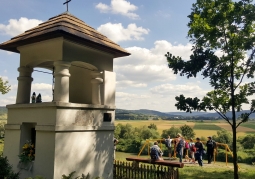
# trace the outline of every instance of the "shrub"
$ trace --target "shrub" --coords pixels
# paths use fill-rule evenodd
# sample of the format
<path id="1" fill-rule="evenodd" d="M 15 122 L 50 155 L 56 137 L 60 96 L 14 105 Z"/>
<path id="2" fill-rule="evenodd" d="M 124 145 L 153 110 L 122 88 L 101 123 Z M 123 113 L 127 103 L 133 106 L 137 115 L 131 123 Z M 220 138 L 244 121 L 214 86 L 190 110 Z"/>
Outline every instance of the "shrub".
<path id="1" fill-rule="evenodd" d="M 14 173 L 11 165 L 10 165 L 8 160 L 7 157 L 0 156 L 0 178 L 3 179 L 1 178 L 5 179 L 3 178 L 12 179 L 19 179 L 19 171 L 18 173 Z"/>

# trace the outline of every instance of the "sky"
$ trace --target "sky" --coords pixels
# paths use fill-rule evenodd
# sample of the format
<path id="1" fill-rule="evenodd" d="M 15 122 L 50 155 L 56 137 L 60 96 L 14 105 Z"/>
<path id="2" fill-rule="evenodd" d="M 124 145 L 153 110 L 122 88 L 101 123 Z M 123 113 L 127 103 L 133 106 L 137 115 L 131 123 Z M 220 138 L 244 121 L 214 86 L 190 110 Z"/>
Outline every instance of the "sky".
<path id="1" fill-rule="evenodd" d="M 69 12 L 117 43 L 131 53 L 131 56 L 114 59 L 114 72 L 116 72 L 116 107 L 120 109 L 146 109 L 155 110 L 163 112 L 170 112 L 177 111 L 175 104 L 176 103 L 175 96 L 182 94 L 191 97 L 203 97 L 211 88 L 206 81 L 201 76 L 189 79 L 173 74 L 172 70 L 168 68 L 165 56 L 166 52 L 181 56 L 187 61 L 191 53 L 191 49 L 192 45 L 187 37 L 188 28 L 187 25 L 189 21 L 188 16 L 191 11 L 192 4 L 196 0 L 72 0 L 69 4 Z M 50 18 L 66 11 L 66 6 L 62 5 L 65 0 L 44 1 L 46 0 L 9 0 L 0 2 L 0 43 L 4 42 L 21 33 L 30 28 L 34 27 Z M 0 106 L 15 103 L 17 91 L 17 81 L 20 54 L 0 50 L 0 75 L 4 80 L 8 80 L 11 86 L 11 90 L 8 94 L 0 95 Z M 43 102 L 52 101 L 52 76 L 48 74 L 36 72 L 34 71 L 32 75 L 34 79 L 32 85 L 32 92 L 41 93 Z"/>

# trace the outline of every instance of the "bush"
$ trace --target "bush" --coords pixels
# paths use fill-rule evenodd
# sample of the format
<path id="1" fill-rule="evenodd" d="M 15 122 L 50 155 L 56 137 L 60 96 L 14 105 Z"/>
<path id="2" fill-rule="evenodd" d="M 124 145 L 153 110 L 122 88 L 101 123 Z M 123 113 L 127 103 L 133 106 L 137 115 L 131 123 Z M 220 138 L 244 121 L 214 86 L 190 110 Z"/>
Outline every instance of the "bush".
<path id="1" fill-rule="evenodd" d="M 169 134 L 171 138 L 175 138 L 177 135 L 177 134 L 182 132 L 181 129 L 174 126 L 173 126 L 169 129 L 163 130 L 161 137 L 164 138 L 168 138 L 168 136 Z"/>
<path id="2" fill-rule="evenodd" d="M 5 179 L 3 178 L 12 179 L 19 179 L 19 171 L 18 173 L 14 173 L 11 165 L 10 165 L 8 160 L 7 157 L 0 156 L 0 179 Z"/>

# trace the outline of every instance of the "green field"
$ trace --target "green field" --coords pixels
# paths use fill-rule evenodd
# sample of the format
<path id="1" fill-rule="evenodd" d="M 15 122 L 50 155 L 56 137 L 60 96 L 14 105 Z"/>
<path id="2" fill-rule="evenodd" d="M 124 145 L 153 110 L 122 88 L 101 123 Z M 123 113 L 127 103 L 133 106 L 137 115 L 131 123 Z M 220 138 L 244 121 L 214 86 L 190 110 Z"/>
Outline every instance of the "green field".
<path id="1" fill-rule="evenodd" d="M 255 123 L 253 122 L 249 122 L 247 123 L 241 124 L 241 126 L 253 129 L 255 130 Z"/>
<path id="2" fill-rule="evenodd" d="M 217 135 L 217 131 L 224 129 L 231 132 L 231 127 L 228 123 L 223 120 L 206 120 L 202 122 L 200 121 L 195 121 L 175 120 L 176 121 L 168 120 L 117 120 L 116 122 L 115 120 L 115 125 L 120 124 L 129 124 L 133 126 L 134 127 L 148 126 L 152 123 L 154 123 L 157 127 L 158 132 L 161 134 L 163 130 L 171 128 L 172 126 L 179 127 L 180 127 L 186 124 L 187 125 L 193 128 L 194 132 L 196 133 L 196 137 L 200 137 L 204 136 L 204 137 L 208 136 Z M 248 122 L 243 124 L 237 128 L 237 136 L 244 136 L 251 133 L 255 133 L 255 121 L 250 121 Z"/>
<path id="3" fill-rule="evenodd" d="M 195 123 L 194 127 L 192 128 L 195 130 L 221 130 L 222 128 L 214 124 L 210 124 L 206 123 L 208 124 L 200 123 Z"/>
<path id="4" fill-rule="evenodd" d="M 225 162 L 217 162 L 214 164 L 209 165 L 204 163 L 204 167 L 199 167 L 198 164 L 185 164 L 184 168 L 180 169 L 179 168 L 180 174 L 180 179 L 229 179 L 233 178 L 233 167 L 231 163 L 229 163 L 227 167 Z M 254 179 L 255 177 L 255 165 L 239 164 L 240 168 L 239 175 L 240 173 L 240 179 Z M 133 154 L 120 152 L 116 152 L 116 159 L 120 161 L 126 161 L 126 157 L 135 156 L 137 155 Z M 147 156 L 140 156 L 144 158 L 150 158 Z"/>

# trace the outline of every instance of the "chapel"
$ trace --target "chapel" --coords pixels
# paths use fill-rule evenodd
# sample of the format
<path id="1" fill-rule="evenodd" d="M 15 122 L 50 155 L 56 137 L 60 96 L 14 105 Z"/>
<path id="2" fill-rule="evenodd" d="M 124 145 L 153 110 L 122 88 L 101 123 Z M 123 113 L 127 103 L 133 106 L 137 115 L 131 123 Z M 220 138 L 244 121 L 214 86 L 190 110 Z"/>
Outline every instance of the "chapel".
<path id="1" fill-rule="evenodd" d="M 108 179 L 112 178 L 113 163 L 113 155 L 114 147 L 113 142 L 115 111 L 115 89 L 116 75 L 113 71 L 113 59 L 130 55 L 130 53 L 79 19 L 68 12 L 65 12 L 52 18 L 25 32 L 7 41 L 0 44 L 0 49 L 20 54 L 20 61 L 18 81 L 18 86 L 16 100 L 16 104 L 7 105 L 8 111 L 8 116 L 7 123 L 5 127 L 5 137 L 4 156 L 6 156 L 16 171 L 21 171 L 21 178 L 32 177 L 38 175 L 48 178 L 60 178 L 63 174 L 67 175 L 75 170 L 77 174 L 89 174 L 92 178 L 99 177 Z M 52 72 L 53 84 L 53 98 L 51 102 L 32 103 L 31 98 L 32 94 L 31 87 L 33 80 L 32 76 L 33 72 L 36 68 L 47 69 Z M 19 156 L 24 148 L 24 144 L 29 142 L 34 144 L 34 159 L 26 163 L 22 162 L 18 156 Z"/>

